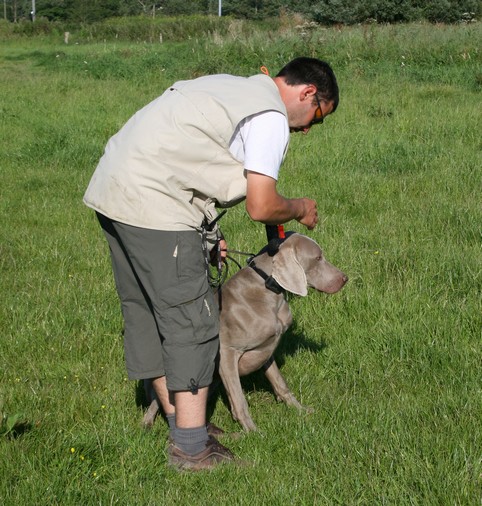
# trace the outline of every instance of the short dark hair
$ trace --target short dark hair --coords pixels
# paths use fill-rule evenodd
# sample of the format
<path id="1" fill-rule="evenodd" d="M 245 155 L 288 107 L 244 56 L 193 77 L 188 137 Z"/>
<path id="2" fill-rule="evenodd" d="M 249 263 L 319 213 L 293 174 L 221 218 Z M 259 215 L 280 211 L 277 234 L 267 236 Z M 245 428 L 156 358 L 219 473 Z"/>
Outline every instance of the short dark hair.
<path id="1" fill-rule="evenodd" d="M 333 102 L 333 113 L 336 109 L 339 102 L 339 91 L 335 75 L 330 65 L 326 62 L 315 58 L 305 57 L 298 57 L 287 64 L 280 70 L 276 77 L 283 77 L 288 85 L 313 84 L 317 89 L 317 95 L 319 99 L 328 102 Z"/>

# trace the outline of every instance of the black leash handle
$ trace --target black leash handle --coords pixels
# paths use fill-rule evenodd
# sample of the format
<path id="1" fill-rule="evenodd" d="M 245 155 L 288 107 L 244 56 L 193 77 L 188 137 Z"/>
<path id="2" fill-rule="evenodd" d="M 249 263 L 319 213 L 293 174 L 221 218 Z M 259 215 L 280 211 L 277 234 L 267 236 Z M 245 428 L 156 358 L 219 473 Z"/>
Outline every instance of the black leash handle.
<path id="1" fill-rule="evenodd" d="M 284 226 L 282 225 L 265 225 L 268 243 L 273 239 L 285 239 L 285 235 Z"/>
<path id="2" fill-rule="evenodd" d="M 268 252 L 270 256 L 274 255 L 278 252 L 280 245 L 286 238 L 284 227 L 283 225 L 265 225 L 268 243 Z"/>

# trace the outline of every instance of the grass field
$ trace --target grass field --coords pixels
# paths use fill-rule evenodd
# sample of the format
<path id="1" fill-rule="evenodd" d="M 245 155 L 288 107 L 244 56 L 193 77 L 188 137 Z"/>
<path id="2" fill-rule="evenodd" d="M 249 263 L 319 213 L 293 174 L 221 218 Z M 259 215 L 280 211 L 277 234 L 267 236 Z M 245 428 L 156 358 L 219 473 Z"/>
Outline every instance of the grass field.
<path id="1" fill-rule="evenodd" d="M 3 418 L 0 439 L 0 499 L 4 505 L 60 504 L 189 505 L 474 505 L 482 503 L 481 300 L 481 112 L 481 24 L 451 26 L 418 25 L 317 29 L 303 35 L 298 32 L 210 35 L 177 43 L 79 42 L 67 45 L 51 38 L 5 39 L 0 46 L 0 171 L 1 177 L 0 228 L 0 409 Z M 82 195 L 108 138 L 137 110 L 175 81 L 215 71 L 252 75 L 264 64 L 274 73 L 290 58 L 301 55 L 317 56 L 332 62 L 342 92 L 339 110 L 306 136 L 294 134 L 279 183 L 284 195 L 316 198 L 323 224 L 308 234 L 322 245 L 328 258 L 348 274 L 351 282 L 336 296 L 317 294 L 291 300 L 295 323 L 277 351 L 278 364 L 297 397 L 316 412 L 304 416 L 276 402 L 261 373 L 243 381 L 253 417 L 261 432 L 223 441 L 250 466 L 220 468 L 210 473 L 179 474 L 166 467 L 166 424 L 160 419 L 149 433 L 140 429 L 142 409 L 138 385 L 126 380 L 122 344 L 122 323 L 105 244 L 92 212 L 82 205 Z M 231 248 L 255 252 L 264 245 L 264 227 L 249 220 L 242 205 L 229 211 L 221 224 Z M 238 432 L 222 394 L 210 406 L 211 420 L 230 432 Z M 285 228 L 303 231 L 295 222 Z"/>

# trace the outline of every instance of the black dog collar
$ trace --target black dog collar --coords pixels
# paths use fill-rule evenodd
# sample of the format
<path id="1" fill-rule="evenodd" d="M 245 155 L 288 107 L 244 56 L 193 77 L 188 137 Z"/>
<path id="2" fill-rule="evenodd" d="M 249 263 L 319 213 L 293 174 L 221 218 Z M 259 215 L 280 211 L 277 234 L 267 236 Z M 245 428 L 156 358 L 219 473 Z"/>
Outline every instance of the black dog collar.
<path id="1" fill-rule="evenodd" d="M 253 258 L 248 264 L 254 271 L 264 279 L 266 288 L 276 294 L 280 294 L 286 292 L 272 276 L 268 276 L 263 270 L 257 267 Z"/>

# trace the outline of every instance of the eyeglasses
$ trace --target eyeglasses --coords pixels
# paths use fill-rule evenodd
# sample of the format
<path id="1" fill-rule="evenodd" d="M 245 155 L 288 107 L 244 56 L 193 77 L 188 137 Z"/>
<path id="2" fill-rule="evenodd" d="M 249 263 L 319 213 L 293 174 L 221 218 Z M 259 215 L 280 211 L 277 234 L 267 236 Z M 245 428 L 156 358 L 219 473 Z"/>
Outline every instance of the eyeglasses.
<path id="1" fill-rule="evenodd" d="M 316 94 L 314 95 L 318 105 L 317 109 L 315 111 L 313 120 L 310 122 L 310 126 L 317 124 L 322 124 L 324 120 L 323 112 L 322 111 L 320 102 Z"/>

